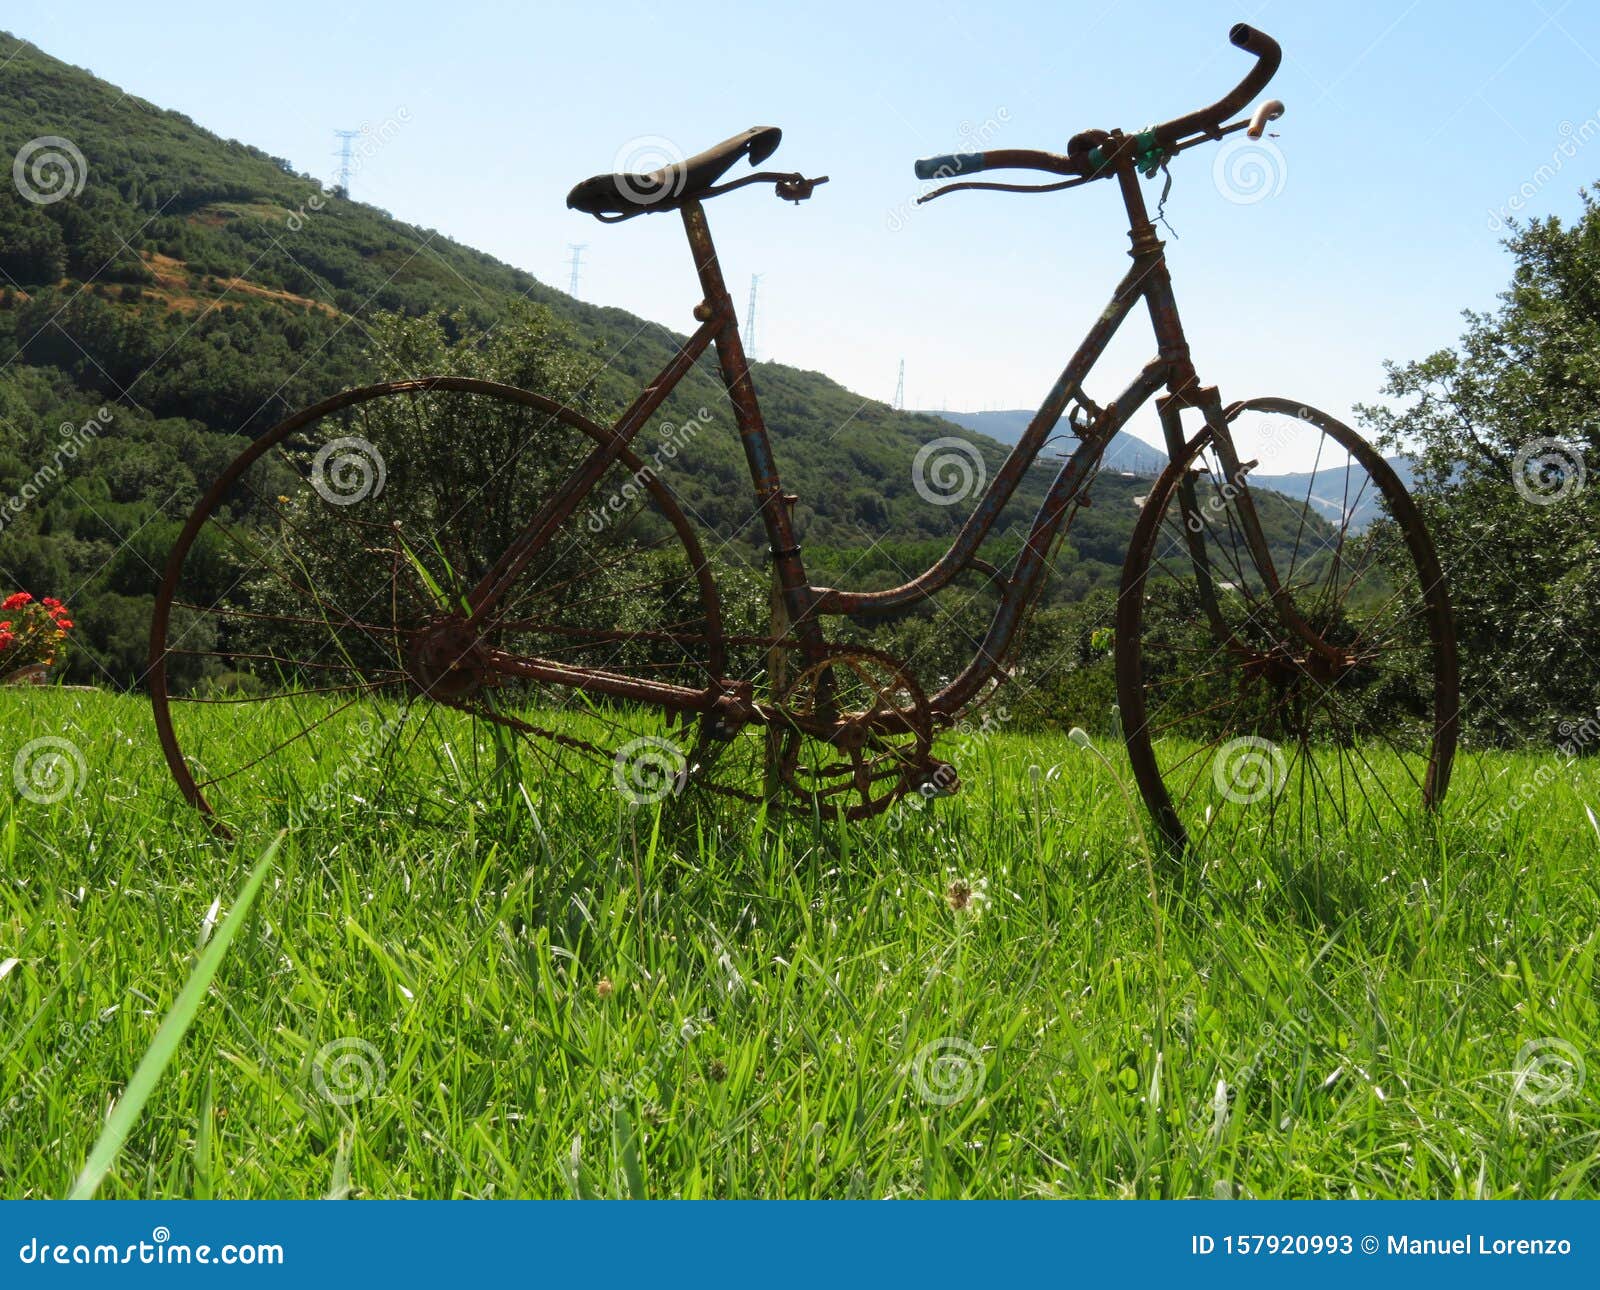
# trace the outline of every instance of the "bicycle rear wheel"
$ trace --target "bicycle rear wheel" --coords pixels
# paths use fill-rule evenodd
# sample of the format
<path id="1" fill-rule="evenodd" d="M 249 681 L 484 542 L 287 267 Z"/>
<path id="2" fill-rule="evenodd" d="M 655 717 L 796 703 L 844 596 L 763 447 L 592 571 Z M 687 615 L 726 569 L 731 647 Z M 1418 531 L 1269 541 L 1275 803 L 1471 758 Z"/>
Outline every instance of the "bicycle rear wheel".
<path id="1" fill-rule="evenodd" d="M 1226 414 L 1235 443 L 1300 467 L 1297 473 L 1272 477 L 1257 467 L 1241 479 L 1225 470 L 1213 431 L 1201 432 L 1155 482 L 1135 529 L 1123 570 L 1116 631 L 1118 692 L 1132 768 L 1148 810 L 1169 847 L 1272 853 L 1395 828 L 1419 807 L 1438 806 L 1448 785 L 1457 731 L 1457 663 L 1447 588 L 1422 518 L 1392 466 L 1353 431 L 1328 415 L 1288 400 L 1260 399 L 1231 407 Z M 1247 536 L 1250 508 L 1259 520 L 1284 596 L 1274 599 Z"/>
<path id="2" fill-rule="evenodd" d="M 680 790 L 695 741 L 694 719 L 590 695 L 579 685 L 507 677 L 493 665 L 497 655 L 703 688 L 725 665 L 719 602 L 707 559 L 686 519 L 655 471 L 629 451 L 603 473 L 486 619 L 465 631 L 465 595 L 608 432 L 570 409 L 527 391 L 469 378 L 433 378 L 352 389 L 285 420 L 257 440 L 221 474 L 192 513 L 172 552 L 152 619 L 150 682 L 156 722 L 169 766 L 185 798 L 213 820 L 307 823 L 321 815 L 355 811 L 418 824 L 453 824 L 494 804 L 525 808 L 554 800 L 575 779 L 648 803 Z"/>

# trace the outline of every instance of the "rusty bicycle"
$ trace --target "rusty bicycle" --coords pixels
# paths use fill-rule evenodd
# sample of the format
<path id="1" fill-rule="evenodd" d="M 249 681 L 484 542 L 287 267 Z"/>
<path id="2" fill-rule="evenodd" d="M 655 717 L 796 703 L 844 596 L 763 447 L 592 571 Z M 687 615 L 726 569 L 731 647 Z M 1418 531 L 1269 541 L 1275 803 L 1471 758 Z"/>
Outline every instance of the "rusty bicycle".
<path id="1" fill-rule="evenodd" d="M 575 186 L 567 205 L 607 223 L 673 211 L 682 219 L 701 289 L 693 333 L 609 426 L 550 393 L 464 376 L 428 376 L 347 390 L 290 417 L 254 441 L 208 488 L 174 544 L 154 613 L 149 674 L 160 741 L 182 794 L 224 830 L 229 791 L 304 811 L 334 795 L 407 820 L 457 819 L 505 791 L 531 805 L 558 777 L 592 762 L 634 801 L 662 800 L 695 785 L 742 800 L 857 821 L 909 794 L 953 791 L 957 774 L 934 754 L 936 737 L 1003 684 L 1020 628 L 1111 438 L 1152 399 L 1170 461 L 1145 496 L 1125 559 L 1115 613 L 1114 664 L 1121 727 L 1139 790 L 1162 836 L 1177 849 L 1223 833 L 1282 841 L 1372 825 L 1444 797 L 1457 735 L 1457 667 L 1448 592 L 1421 516 L 1392 465 L 1345 424 L 1298 401 L 1270 396 L 1227 403 L 1197 376 L 1142 184 L 1190 149 L 1242 132 L 1256 139 L 1284 110 L 1275 100 L 1234 121 L 1274 76 L 1282 54 L 1273 39 L 1241 23 L 1229 39 L 1256 60 L 1239 84 L 1212 105 L 1140 131 L 1083 131 L 1060 153 L 1009 148 L 919 160 L 918 177 L 944 182 L 920 201 L 966 190 L 1042 193 L 1114 183 L 1126 212 L 1132 265 L 942 556 L 898 586 L 860 591 L 812 583 L 707 220 L 709 200 L 759 183 L 798 203 L 826 179 L 764 169 L 725 181 L 738 160 L 759 167 L 780 144 L 777 127 L 755 127 L 687 160 L 647 173 L 598 175 Z M 712 350 L 743 449 L 772 572 L 772 615 L 766 625 L 730 622 L 714 559 L 639 438 L 675 387 Z M 962 577 L 994 600 L 966 665 L 927 684 L 905 657 L 853 642 L 845 624 L 912 613 Z M 1074 439 L 1015 555 L 1000 567 L 986 555 L 998 518 L 1061 424 Z M 1143 304 L 1158 352 L 1114 398 L 1096 402 L 1084 384 L 1121 325 Z M 1253 486 L 1255 448 L 1301 468 L 1293 485 Z M 969 177 L 1003 169 L 1042 172 L 1048 181 L 1024 185 Z"/>

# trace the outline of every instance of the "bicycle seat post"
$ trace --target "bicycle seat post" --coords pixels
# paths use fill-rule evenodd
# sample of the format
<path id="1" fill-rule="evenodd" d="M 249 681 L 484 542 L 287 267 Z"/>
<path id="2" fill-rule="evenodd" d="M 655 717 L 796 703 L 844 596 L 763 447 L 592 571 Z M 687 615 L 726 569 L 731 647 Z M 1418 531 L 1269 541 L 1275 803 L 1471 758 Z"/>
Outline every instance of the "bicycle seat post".
<path id="1" fill-rule="evenodd" d="M 737 312 L 724 280 L 702 202 L 693 199 L 682 204 L 681 212 L 703 294 L 703 301 L 694 312 L 700 322 L 720 321 L 714 341 L 722 377 L 740 434 L 779 583 L 785 599 L 793 629 L 809 656 L 820 650 L 822 639 L 821 627 L 811 610 L 809 581 L 805 573 L 790 504 L 786 499 L 738 328 Z"/>

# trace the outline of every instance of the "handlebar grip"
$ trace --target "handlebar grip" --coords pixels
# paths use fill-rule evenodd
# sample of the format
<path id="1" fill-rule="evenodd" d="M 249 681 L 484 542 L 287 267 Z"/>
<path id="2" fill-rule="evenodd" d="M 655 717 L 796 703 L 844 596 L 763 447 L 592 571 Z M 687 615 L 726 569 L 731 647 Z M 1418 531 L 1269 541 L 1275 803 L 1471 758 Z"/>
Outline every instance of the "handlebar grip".
<path id="1" fill-rule="evenodd" d="M 1248 138 L 1259 139 L 1265 132 L 1266 125 L 1282 117 L 1285 110 L 1284 104 L 1279 100 L 1273 99 L 1262 103 L 1253 115 L 1246 131 Z"/>
<path id="2" fill-rule="evenodd" d="M 914 170 L 917 178 L 924 180 L 941 179 L 980 172 L 985 169 L 985 157 L 983 153 L 955 153 L 937 155 L 919 159 L 914 164 Z"/>

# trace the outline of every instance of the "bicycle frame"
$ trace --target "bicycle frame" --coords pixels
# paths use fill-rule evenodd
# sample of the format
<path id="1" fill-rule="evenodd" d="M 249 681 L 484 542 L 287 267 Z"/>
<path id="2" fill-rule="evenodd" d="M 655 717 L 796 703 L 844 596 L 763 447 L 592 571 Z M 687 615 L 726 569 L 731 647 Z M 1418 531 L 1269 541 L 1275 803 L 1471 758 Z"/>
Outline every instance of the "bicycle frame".
<path id="1" fill-rule="evenodd" d="M 693 313 L 700 325 L 613 425 L 609 442 L 598 446 L 469 594 L 470 626 L 486 616 L 555 529 L 566 520 L 700 357 L 713 345 L 740 435 L 791 630 L 807 662 L 819 657 L 824 644 L 820 620 L 826 616 L 883 614 L 914 606 L 946 586 L 963 571 L 975 567 L 994 575 L 977 553 L 1068 407 L 1076 403 L 1088 420 L 1073 422 L 1081 441 L 1055 477 L 1010 570 L 1000 577 L 1001 603 L 971 663 L 928 701 L 935 716 L 947 720 L 964 707 L 1001 668 L 1072 507 L 1113 436 L 1147 400 L 1166 388 L 1158 406 L 1169 453 L 1176 458 L 1185 443 L 1179 415 L 1184 407 L 1198 408 L 1218 439 L 1220 453 L 1231 474 L 1240 471 L 1216 388 L 1198 386 L 1161 243 L 1148 216 L 1131 148 L 1121 147 L 1113 160 L 1129 222 L 1132 264 L 946 553 L 902 587 L 864 593 L 814 586 L 805 571 L 797 535 L 740 337 L 736 308 L 726 288 L 702 202 L 686 201 L 680 209 L 704 297 Z M 1142 302 L 1147 306 L 1159 352 L 1115 399 L 1101 408 L 1085 395 L 1083 383 L 1129 314 Z M 688 696 L 647 695 L 636 685 L 605 677 L 597 687 L 679 708 Z M 1272 565 L 1263 540 L 1258 558 L 1267 571 Z"/>

